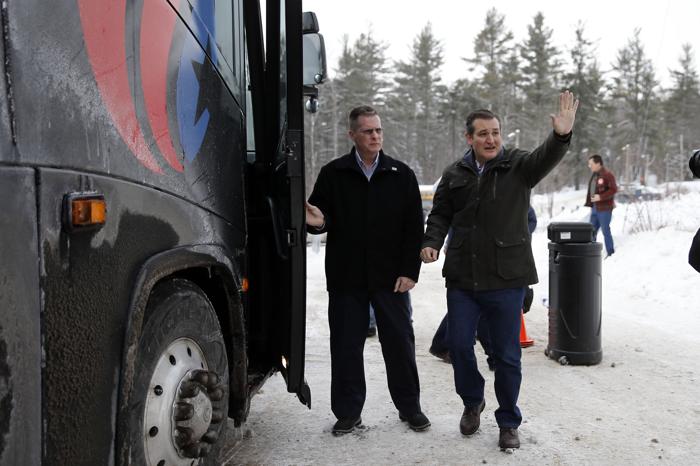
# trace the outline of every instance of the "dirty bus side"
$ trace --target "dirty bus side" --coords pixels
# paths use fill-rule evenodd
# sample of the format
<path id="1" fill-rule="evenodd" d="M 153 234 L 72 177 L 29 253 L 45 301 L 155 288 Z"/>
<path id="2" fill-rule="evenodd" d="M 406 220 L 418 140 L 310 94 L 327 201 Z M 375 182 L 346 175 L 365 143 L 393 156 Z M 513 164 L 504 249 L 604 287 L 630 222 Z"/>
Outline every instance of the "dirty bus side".
<path id="1" fill-rule="evenodd" d="M 251 396 L 273 371 L 282 371 L 292 392 L 308 405 L 311 396 L 304 380 L 305 260 L 303 245 L 303 157 L 302 93 L 302 33 L 321 39 L 302 17 L 301 0 L 269 0 L 264 9 L 255 1 L 236 0 L 62 0 L 2 1 L 2 83 L 0 87 L 0 197 L 5 203 L 0 228 L 0 465 L 213 464 L 228 417 L 238 425 L 246 419 Z M 262 23 L 267 25 L 263 47 Z"/>

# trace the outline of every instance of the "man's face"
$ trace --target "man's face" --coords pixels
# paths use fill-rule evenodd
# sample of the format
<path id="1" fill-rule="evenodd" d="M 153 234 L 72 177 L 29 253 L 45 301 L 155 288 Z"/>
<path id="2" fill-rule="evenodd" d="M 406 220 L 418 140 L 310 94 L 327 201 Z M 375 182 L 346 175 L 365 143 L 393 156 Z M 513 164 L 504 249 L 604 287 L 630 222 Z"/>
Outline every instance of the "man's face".
<path id="1" fill-rule="evenodd" d="M 595 173 L 599 172 L 602 166 L 602 164 L 600 164 L 596 163 L 593 159 L 589 159 L 588 162 L 588 166 L 593 173 Z"/>
<path id="2" fill-rule="evenodd" d="M 361 156 L 370 157 L 381 151 L 383 140 L 383 136 L 380 118 L 376 115 L 370 116 L 360 116 L 357 121 L 357 128 L 349 131 L 349 136 L 354 143 L 355 147 Z"/>
<path id="3" fill-rule="evenodd" d="M 501 150 L 502 144 L 500 129 L 500 125 L 497 119 L 477 119 L 473 121 L 474 131 L 472 135 L 466 134 L 467 143 L 471 146 L 478 161 L 483 163 L 496 157 Z"/>

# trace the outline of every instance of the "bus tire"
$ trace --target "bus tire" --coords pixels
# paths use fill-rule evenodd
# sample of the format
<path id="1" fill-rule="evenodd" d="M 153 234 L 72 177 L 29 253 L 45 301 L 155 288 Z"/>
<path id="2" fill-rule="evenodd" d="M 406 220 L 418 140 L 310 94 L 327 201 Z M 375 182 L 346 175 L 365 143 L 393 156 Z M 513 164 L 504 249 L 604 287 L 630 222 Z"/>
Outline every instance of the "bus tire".
<path id="1" fill-rule="evenodd" d="M 139 342 L 135 364 L 135 378 L 130 399 L 129 422 L 130 464 L 141 464 L 150 466 L 173 465 L 215 465 L 224 435 L 228 410 L 228 364 L 225 346 L 219 322 L 213 306 L 202 290 L 191 282 L 183 279 L 175 279 L 156 284 L 149 298 L 143 329 Z"/>

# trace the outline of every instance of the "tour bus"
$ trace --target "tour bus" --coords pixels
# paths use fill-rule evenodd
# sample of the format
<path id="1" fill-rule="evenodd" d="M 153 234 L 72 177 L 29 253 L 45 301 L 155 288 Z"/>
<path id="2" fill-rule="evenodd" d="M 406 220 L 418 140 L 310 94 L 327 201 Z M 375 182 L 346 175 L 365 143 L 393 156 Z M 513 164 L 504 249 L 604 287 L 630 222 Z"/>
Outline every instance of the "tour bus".
<path id="1" fill-rule="evenodd" d="M 177 465 L 216 464 L 224 427 L 245 422 L 252 394 L 277 370 L 284 376 L 288 390 L 310 407 L 310 391 L 304 378 L 305 301 L 305 260 L 303 108 L 316 108 L 317 86 L 325 77 L 325 54 L 315 15 L 302 12 L 302 0 L 6 0 L 0 6 L 2 20 L 0 106 L 0 199 L 4 203 L 0 226 L 0 465 Z"/>

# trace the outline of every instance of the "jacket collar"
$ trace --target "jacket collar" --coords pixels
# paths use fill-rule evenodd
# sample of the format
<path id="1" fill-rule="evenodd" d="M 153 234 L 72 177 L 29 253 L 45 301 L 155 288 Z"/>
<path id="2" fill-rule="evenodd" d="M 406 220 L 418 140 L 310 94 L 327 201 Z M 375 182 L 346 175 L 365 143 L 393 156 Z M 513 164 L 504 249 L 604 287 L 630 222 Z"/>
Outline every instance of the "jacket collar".
<path id="1" fill-rule="evenodd" d="M 471 170 L 478 174 L 479 172 L 476 162 L 474 153 L 472 148 L 470 146 L 462 158 L 458 163 L 458 165 Z M 506 164 L 508 160 L 505 155 L 505 150 L 502 146 L 497 156 L 493 159 L 487 161 L 482 173 L 492 169 L 492 168 Z"/>
<path id="2" fill-rule="evenodd" d="M 352 170 L 363 175 L 362 171 L 358 165 L 356 157 L 356 148 L 353 146 L 350 152 L 339 159 L 338 164 L 338 168 L 346 170 Z M 377 166 L 375 171 L 375 175 L 382 172 L 398 172 L 398 168 L 393 159 L 380 150 L 379 153 Z"/>
<path id="3" fill-rule="evenodd" d="M 602 166 L 600 170 L 597 172 L 592 172 L 591 175 L 591 179 L 595 178 L 596 177 L 602 177 L 608 174 L 609 172 L 610 171 L 606 170 L 605 166 Z"/>

